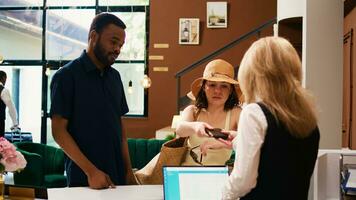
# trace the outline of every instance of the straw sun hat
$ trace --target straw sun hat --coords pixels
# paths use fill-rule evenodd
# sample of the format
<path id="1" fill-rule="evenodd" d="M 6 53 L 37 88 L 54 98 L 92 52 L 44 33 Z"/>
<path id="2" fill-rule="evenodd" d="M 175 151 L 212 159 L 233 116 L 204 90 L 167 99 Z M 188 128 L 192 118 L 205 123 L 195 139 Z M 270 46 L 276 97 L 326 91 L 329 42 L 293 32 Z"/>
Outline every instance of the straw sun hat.
<path id="1" fill-rule="evenodd" d="M 217 60 L 213 60 L 207 64 L 203 73 L 203 77 L 201 77 L 193 81 L 191 85 L 191 91 L 186 95 L 193 100 L 197 97 L 198 93 L 202 86 L 203 80 L 213 81 L 220 82 L 224 82 L 229 83 L 235 85 L 234 89 L 238 95 L 242 94 L 238 86 L 238 82 L 234 78 L 234 67 L 229 63 L 221 59 L 215 59 Z"/>

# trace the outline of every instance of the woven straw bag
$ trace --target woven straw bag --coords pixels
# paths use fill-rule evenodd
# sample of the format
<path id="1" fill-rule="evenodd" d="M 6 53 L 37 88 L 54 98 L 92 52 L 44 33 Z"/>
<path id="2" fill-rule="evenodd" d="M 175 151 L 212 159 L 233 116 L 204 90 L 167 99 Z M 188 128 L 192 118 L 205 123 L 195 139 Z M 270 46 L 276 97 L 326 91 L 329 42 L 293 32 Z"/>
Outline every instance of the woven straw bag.
<path id="1" fill-rule="evenodd" d="M 135 175 L 139 184 L 163 184 L 163 180 L 162 169 L 163 166 L 178 166 L 182 163 L 185 158 L 188 148 L 186 144 L 187 137 L 182 137 L 180 138 L 176 138 L 165 143 L 162 146 L 160 153 L 155 156 L 145 167 L 135 173 Z"/>

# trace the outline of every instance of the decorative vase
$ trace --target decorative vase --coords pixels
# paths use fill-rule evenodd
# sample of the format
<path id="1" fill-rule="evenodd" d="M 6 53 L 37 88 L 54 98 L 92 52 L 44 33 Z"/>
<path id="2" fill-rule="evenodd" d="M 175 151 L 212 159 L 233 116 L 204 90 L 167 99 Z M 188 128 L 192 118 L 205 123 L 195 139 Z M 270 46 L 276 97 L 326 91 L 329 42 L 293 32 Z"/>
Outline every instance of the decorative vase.
<path id="1" fill-rule="evenodd" d="M 5 192 L 5 175 L 2 173 L 0 173 L 0 200 L 4 200 Z"/>

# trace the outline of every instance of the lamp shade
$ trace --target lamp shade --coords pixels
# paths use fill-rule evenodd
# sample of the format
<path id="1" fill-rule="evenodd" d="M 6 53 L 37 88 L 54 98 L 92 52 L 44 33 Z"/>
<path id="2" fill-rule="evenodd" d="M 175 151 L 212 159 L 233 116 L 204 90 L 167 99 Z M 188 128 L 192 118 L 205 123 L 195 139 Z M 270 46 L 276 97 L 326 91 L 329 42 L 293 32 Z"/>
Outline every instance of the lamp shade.
<path id="1" fill-rule="evenodd" d="M 129 84 L 128 88 L 127 92 L 129 93 L 127 94 L 132 94 L 133 92 L 132 82 L 130 79 L 128 86 Z"/>
<path id="2" fill-rule="evenodd" d="M 172 120 L 171 127 L 172 129 L 176 129 L 178 122 L 182 121 L 181 120 L 180 115 L 174 115 Z"/>
<path id="3" fill-rule="evenodd" d="M 151 86 L 152 82 L 150 78 L 145 74 L 142 80 L 141 81 L 141 85 L 145 88 L 149 88 Z"/>

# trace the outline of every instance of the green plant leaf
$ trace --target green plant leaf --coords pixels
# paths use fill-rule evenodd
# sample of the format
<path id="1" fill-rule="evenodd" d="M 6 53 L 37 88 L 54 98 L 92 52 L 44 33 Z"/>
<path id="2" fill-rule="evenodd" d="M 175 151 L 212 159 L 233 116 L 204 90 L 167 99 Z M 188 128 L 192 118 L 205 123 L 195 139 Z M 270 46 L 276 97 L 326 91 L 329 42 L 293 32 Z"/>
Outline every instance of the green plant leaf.
<path id="1" fill-rule="evenodd" d="M 5 166 L 2 164 L 0 164 L 0 173 L 3 173 L 5 170 Z"/>

